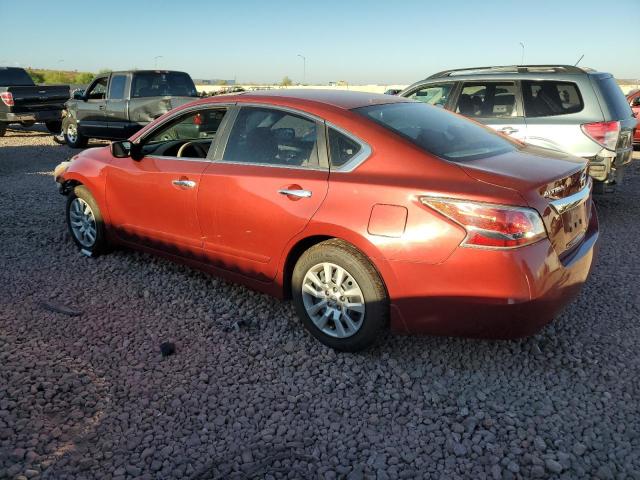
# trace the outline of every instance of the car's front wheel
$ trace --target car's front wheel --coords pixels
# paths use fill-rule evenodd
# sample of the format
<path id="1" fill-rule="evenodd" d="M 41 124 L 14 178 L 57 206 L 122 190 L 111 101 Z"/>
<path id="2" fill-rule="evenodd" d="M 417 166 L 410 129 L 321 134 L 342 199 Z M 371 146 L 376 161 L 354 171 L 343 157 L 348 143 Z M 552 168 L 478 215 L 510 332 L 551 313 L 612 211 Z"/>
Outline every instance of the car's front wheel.
<path id="1" fill-rule="evenodd" d="M 88 142 L 88 138 L 81 134 L 78 129 L 77 123 L 72 117 L 67 117 L 63 123 L 62 128 L 63 134 L 66 142 L 69 147 L 74 148 L 82 148 L 86 147 Z"/>
<path id="2" fill-rule="evenodd" d="M 103 253 L 107 250 L 107 243 L 104 226 L 103 218 L 95 200 L 89 191 L 85 186 L 77 185 L 67 197 L 66 216 L 69 231 L 74 241 L 83 253 L 93 256 Z"/>
<path id="3" fill-rule="evenodd" d="M 388 295 L 379 274 L 367 258 L 358 250 L 346 242 L 335 239 L 317 244 L 305 252 L 296 263 L 292 277 L 292 295 L 296 310 L 304 325 L 312 335 L 326 345 L 337 350 L 353 352 L 366 348 L 375 342 L 381 331 L 388 324 L 389 308 Z"/>
<path id="4" fill-rule="evenodd" d="M 4 136 L 6 132 L 7 127 L 5 123 L 0 122 L 0 137 Z"/>

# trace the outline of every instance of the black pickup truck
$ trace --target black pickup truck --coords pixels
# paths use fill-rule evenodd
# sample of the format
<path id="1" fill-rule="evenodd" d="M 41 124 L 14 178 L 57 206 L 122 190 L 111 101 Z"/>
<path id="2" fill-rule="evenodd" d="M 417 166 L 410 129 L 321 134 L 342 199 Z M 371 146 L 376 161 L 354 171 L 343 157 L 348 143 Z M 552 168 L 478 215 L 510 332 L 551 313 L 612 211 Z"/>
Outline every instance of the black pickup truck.
<path id="1" fill-rule="evenodd" d="M 4 135 L 8 124 L 16 123 L 26 126 L 30 126 L 37 122 L 44 122 L 51 133 L 59 133 L 61 129 L 62 112 L 65 102 L 70 98 L 70 87 L 65 85 L 43 86 L 35 85 L 32 79 L 24 69 L 11 67 L 0 67 L 0 136 Z"/>
<path id="2" fill-rule="evenodd" d="M 84 92 L 76 92 L 66 105 L 66 116 L 63 121 L 62 132 L 66 143 L 73 148 L 84 148 L 90 138 L 117 140 L 128 138 L 151 121 L 174 108 L 197 98 L 197 92 L 193 81 L 189 75 L 183 72 L 154 70 L 112 72 L 97 76 Z"/>

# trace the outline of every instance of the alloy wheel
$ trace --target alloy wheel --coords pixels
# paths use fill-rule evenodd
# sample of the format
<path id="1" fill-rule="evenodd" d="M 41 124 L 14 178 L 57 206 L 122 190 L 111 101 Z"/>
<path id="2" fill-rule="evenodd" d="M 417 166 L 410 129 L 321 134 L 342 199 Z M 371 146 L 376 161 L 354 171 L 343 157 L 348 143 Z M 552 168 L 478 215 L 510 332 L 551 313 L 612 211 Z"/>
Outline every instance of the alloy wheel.
<path id="1" fill-rule="evenodd" d="M 349 338 L 358 332 L 362 326 L 365 315 L 365 307 L 364 296 L 361 289 L 352 275 L 344 268 L 330 262 L 324 262 L 311 267 L 305 275 L 302 285 L 302 294 L 304 306 L 308 315 L 318 329 L 327 335 L 338 338 Z"/>
<path id="2" fill-rule="evenodd" d="M 97 233 L 96 223 L 93 211 L 86 201 L 76 196 L 71 203 L 69 213 L 69 220 L 72 232 L 75 238 L 85 247 L 90 248 L 95 244 Z"/>

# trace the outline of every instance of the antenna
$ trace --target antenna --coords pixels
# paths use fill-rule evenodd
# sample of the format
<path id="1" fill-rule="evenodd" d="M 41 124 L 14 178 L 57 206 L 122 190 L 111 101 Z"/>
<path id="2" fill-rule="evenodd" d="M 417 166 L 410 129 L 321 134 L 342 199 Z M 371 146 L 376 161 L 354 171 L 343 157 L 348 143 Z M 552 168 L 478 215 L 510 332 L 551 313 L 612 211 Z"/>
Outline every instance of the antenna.
<path id="1" fill-rule="evenodd" d="M 583 53 L 574 65 L 575 66 L 577 66 L 584 57 L 584 55 Z"/>

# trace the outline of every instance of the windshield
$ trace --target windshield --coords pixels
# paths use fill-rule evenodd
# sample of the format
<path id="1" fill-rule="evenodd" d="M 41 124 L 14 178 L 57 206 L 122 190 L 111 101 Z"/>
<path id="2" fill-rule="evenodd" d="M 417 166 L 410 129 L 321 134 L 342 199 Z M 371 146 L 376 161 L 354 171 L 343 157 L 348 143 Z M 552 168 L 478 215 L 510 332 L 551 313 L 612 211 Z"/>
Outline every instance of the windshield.
<path id="1" fill-rule="evenodd" d="M 426 151 L 444 159 L 457 162 L 463 162 L 501 154 L 516 150 L 519 145 L 499 135 L 488 128 L 449 112 L 441 108 L 415 102 L 409 103 L 394 103 L 356 108 L 353 111 L 404 137 Z"/>
<path id="2" fill-rule="evenodd" d="M 131 93 L 132 98 L 165 96 L 198 96 L 193 82 L 188 74 L 181 72 L 141 72 L 134 75 L 133 83 Z"/>
<path id="3" fill-rule="evenodd" d="M 0 85 L 5 86 L 33 86 L 34 82 L 25 70 L 16 68 L 0 68 Z"/>

